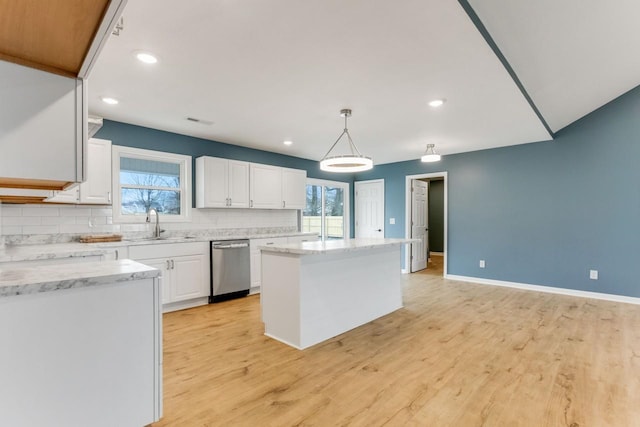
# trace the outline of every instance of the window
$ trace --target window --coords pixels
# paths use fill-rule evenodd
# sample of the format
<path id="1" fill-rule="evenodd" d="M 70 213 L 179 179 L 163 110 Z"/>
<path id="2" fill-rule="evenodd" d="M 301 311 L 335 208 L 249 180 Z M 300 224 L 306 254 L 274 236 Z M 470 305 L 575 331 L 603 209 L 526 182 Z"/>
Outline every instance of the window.
<path id="1" fill-rule="evenodd" d="M 114 191 L 113 206 L 113 216 L 115 222 L 140 222 L 145 218 L 149 209 L 156 209 L 161 216 L 163 221 L 188 221 L 190 216 L 191 194 L 189 190 L 191 186 L 191 157 L 189 156 L 118 146 L 113 146 L 113 187 Z"/>
<path id="2" fill-rule="evenodd" d="M 306 189 L 306 206 L 302 214 L 302 231 L 307 232 L 316 232 L 320 236 L 322 240 L 339 239 L 344 239 L 349 237 L 349 226 L 350 222 L 349 209 L 349 183 L 308 179 Z"/>

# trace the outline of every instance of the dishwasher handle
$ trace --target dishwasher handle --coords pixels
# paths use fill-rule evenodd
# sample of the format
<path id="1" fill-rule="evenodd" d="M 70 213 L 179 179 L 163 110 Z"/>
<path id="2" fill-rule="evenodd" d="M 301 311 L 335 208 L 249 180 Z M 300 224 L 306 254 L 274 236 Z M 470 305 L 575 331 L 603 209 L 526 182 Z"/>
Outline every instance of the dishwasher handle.
<path id="1" fill-rule="evenodd" d="M 249 244 L 247 243 L 233 243 L 231 244 L 215 244 L 213 245 L 213 249 L 226 249 L 245 248 L 249 246 Z"/>

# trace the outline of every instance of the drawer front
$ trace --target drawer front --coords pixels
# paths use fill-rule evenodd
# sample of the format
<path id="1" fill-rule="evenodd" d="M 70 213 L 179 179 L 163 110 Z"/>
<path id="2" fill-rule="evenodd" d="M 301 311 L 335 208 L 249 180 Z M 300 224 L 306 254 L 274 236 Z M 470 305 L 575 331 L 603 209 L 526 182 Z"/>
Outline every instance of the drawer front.
<path id="1" fill-rule="evenodd" d="M 129 247 L 129 257 L 135 260 L 139 260 L 157 258 L 169 258 L 178 256 L 199 255 L 204 255 L 208 254 L 208 242 L 191 242 L 187 243 L 161 243 L 132 246 Z"/>
<path id="2" fill-rule="evenodd" d="M 250 239 L 250 246 L 251 250 L 258 251 L 260 246 L 264 246 L 278 244 L 287 243 L 288 241 L 287 237 L 274 237 L 276 238 L 272 238 Z"/>

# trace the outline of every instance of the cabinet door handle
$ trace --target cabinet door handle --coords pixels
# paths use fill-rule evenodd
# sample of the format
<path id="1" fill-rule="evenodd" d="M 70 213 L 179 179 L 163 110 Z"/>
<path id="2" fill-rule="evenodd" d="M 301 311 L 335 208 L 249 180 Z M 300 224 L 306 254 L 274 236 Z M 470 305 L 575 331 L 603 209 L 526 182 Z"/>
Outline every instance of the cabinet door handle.
<path id="1" fill-rule="evenodd" d="M 171 260 L 171 269 L 174 269 L 175 268 L 174 261 L 175 260 Z"/>
<path id="2" fill-rule="evenodd" d="M 229 198 L 228 201 L 228 206 L 231 206 L 232 204 L 232 198 Z"/>
<path id="3" fill-rule="evenodd" d="M 170 264 L 170 260 L 166 260 L 167 266 L 167 270 L 170 270 L 171 269 Z"/>
<path id="4" fill-rule="evenodd" d="M 119 252 L 116 248 L 115 253 L 115 260 L 119 260 Z"/>
<path id="5" fill-rule="evenodd" d="M 107 194 L 108 202 L 111 203 L 112 201 L 111 191 L 107 192 Z"/>
<path id="6" fill-rule="evenodd" d="M 250 203 L 250 207 L 253 208 L 253 200 L 251 200 Z"/>
<path id="7" fill-rule="evenodd" d="M 286 206 L 286 201 L 283 201 L 282 203 L 282 207 L 285 208 Z"/>

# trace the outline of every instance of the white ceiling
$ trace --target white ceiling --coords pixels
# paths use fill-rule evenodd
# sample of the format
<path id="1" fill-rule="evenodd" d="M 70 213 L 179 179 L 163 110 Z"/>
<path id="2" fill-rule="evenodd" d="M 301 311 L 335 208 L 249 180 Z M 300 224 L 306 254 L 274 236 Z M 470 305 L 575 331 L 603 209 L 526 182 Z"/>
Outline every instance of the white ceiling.
<path id="1" fill-rule="evenodd" d="M 89 112 L 114 120 L 316 160 L 321 158 L 343 129 L 339 109 L 352 108 L 349 130 L 358 148 L 378 164 L 419 158 L 428 143 L 435 143 L 438 153 L 447 154 L 546 140 L 551 138 L 505 69 L 457 1 L 411 0 L 396 2 L 377 0 L 270 0 L 247 0 L 242 2 L 227 0 L 129 0 L 124 13 L 125 28 L 118 37 L 111 36 L 90 78 Z M 510 22 L 503 24 L 504 14 L 522 16 L 529 4 L 545 3 L 538 15 L 549 16 L 557 2 L 493 2 L 478 15 L 491 17 L 486 25 L 521 78 L 545 117 L 554 129 L 585 114 L 632 87 L 627 79 L 601 91 L 601 81 L 592 81 L 590 92 L 574 77 L 577 92 L 589 92 L 578 99 L 572 91 L 563 92 L 565 73 L 574 63 L 574 53 L 561 63 L 537 62 L 537 50 L 529 46 L 533 60 L 516 47 L 534 37 L 535 25 L 523 32 L 522 41 L 503 36 L 518 27 Z M 139 49 L 153 52 L 161 59 L 152 67 L 138 62 L 132 54 Z M 543 25 L 546 30 L 572 34 L 574 26 L 558 29 L 560 23 Z M 108 106 L 99 100 L 103 95 L 120 99 L 118 106 Z M 428 100 L 446 98 L 445 105 L 437 110 L 427 105 Z M 188 122 L 187 116 L 215 122 L 210 126 Z M 548 55 L 567 50 L 568 46 L 548 49 Z M 569 47 L 581 43 L 578 37 L 571 37 Z M 295 141 L 290 148 L 281 144 L 286 138 Z M 543 65 L 552 72 L 539 72 Z M 627 50 L 628 57 L 638 50 Z"/>
<path id="2" fill-rule="evenodd" d="M 468 0 L 515 72 L 553 132 L 562 128 L 640 84 L 640 0 L 618 0 L 614 2 L 599 0 L 540 0 L 532 1 Z"/>

